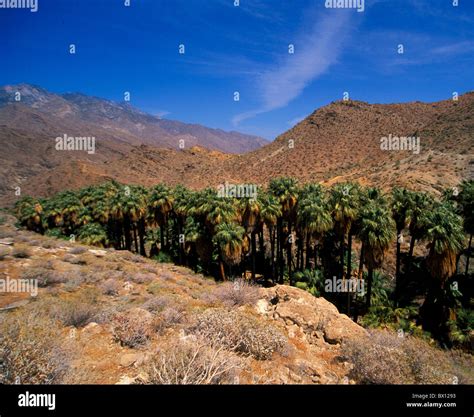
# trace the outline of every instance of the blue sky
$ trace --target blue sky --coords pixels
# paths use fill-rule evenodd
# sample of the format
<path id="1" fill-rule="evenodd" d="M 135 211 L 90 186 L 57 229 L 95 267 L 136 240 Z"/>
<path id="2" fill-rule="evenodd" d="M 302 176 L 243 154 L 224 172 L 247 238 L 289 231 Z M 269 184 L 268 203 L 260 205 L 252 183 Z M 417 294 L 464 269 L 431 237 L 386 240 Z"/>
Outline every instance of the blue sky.
<path id="1" fill-rule="evenodd" d="M 434 101 L 450 98 L 454 91 L 461 93 L 474 90 L 474 0 L 460 0 L 456 8 L 451 0 L 365 0 L 365 9 L 362 13 L 354 9 L 326 9 L 324 0 L 241 0 L 237 8 L 232 0 L 130 0 L 130 7 L 125 6 L 123 0 L 38 0 L 38 11 L 0 9 L 0 84 L 33 83 L 55 92 L 80 92 L 119 101 L 127 90 L 131 93 L 131 104 L 143 110 L 169 118 L 229 130 L 236 130 L 272 139 L 318 108 L 342 97 L 345 91 L 353 99 L 382 103 L 416 101 Z M 75 44 L 76 54 L 69 54 L 69 44 Z M 240 93 L 240 102 L 233 101 L 236 90 Z M 185 54 L 179 54 L 179 44 L 185 45 Z M 288 44 L 294 44 L 294 54 L 289 53 Z M 397 53 L 400 43 L 404 48 L 404 54 Z"/>

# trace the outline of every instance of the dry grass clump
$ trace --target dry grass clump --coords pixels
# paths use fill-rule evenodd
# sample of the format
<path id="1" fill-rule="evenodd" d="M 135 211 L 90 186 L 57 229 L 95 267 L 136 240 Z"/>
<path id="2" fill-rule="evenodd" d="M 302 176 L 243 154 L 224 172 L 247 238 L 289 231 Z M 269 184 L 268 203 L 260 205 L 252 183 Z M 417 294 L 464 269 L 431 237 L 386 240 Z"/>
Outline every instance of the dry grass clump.
<path id="1" fill-rule="evenodd" d="M 459 361 L 450 354 L 432 346 L 426 341 L 411 336 L 398 337 L 398 334 L 384 330 L 371 330 L 368 338 L 353 340 L 347 340 L 342 347 L 343 356 L 354 365 L 349 375 L 360 384 L 436 384 L 473 383 L 474 379 L 466 372 L 460 370 L 465 368 L 459 365 Z M 470 368 L 473 364 L 472 358 Z"/>
<path id="2" fill-rule="evenodd" d="M 126 312 L 116 314 L 112 319 L 112 333 L 115 341 L 119 342 L 123 346 L 134 348 L 138 348 L 147 344 L 153 333 L 152 320 L 150 316 L 142 313 L 148 313 L 144 310 L 140 309 L 134 309 Z"/>
<path id="3" fill-rule="evenodd" d="M 73 355 L 72 349 L 61 342 L 61 334 L 56 323 L 46 316 L 42 316 L 33 311 L 26 313 L 22 311 L 0 317 L 0 383 L 12 384 L 16 383 L 29 384 L 55 384 L 62 383 L 69 370 Z"/>
<path id="4" fill-rule="evenodd" d="M 26 280 L 36 280 L 39 287 L 43 288 L 50 285 L 64 283 L 68 281 L 68 278 L 66 274 L 56 271 L 50 269 L 46 269 L 42 267 L 37 268 L 30 268 L 25 270 L 21 273 L 20 278 Z"/>
<path id="5" fill-rule="evenodd" d="M 96 317 L 100 314 L 100 309 L 98 301 L 98 297 L 96 291 L 87 289 L 70 298 L 64 300 L 60 300 L 55 303 L 52 310 L 51 315 L 55 318 L 62 322 L 64 326 L 82 327 L 94 321 Z"/>
<path id="6" fill-rule="evenodd" d="M 178 340 L 161 347 L 150 361 L 145 365 L 144 370 L 145 377 L 139 383 L 156 385 L 160 384 L 185 385 L 224 384 L 233 384 L 241 366 L 241 360 L 237 357 L 228 352 L 224 351 L 223 348 L 216 348 L 208 345 L 202 340 L 199 339 L 194 341 Z"/>
<path id="7" fill-rule="evenodd" d="M 238 279 L 233 282 L 227 282 L 220 285 L 210 294 L 209 299 L 210 303 L 219 302 L 229 308 L 238 306 L 249 305 L 254 305 L 260 297 L 258 287 L 242 279 Z"/>
<path id="8" fill-rule="evenodd" d="M 185 322 L 186 318 L 186 310 L 182 306 L 175 304 L 176 305 L 165 308 L 154 320 L 153 323 L 153 327 L 157 333 L 162 334 L 168 329 Z"/>
<path id="9" fill-rule="evenodd" d="M 142 308 L 150 312 L 151 313 L 157 313 L 164 310 L 167 307 L 173 303 L 174 301 L 171 297 L 167 296 L 156 296 L 158 297 L 153 297 L 147 300 L 142 306 Z"/>
<path id="10" fill-rule="evenodd" d="M 29 248 L 27 246 L 23 245 L 19 245 L 15 244 L 13 249 L 12 254 L 13 257 L 22 259 L 24 258 L 28 258 L 31 256 L 31 252 Z"/>
<path id="11" fill-rule="evenodd" d="M 10 252 L 8 248 L 0 247 L 0 261 L 4 260 L 9 254 Z"/>
<path id="12" fill-rule="evenodd" d="M 71 255 L 65 255 L 62 259 L 63 262 L 66 262 L 75 265 L 87 265 L 87 260 L 83 257 L 78 257 Z"/>
<path id="13" fill-rule="evenodd" d="M 118 295 L 121 286 L 119 282 L 112 278 L 108 279 L 102 283 L 101 288 L 103 294 L 105 295 L 114 296 Z"/>
<path id="14" fill-rule="evenodd" d="M 190 329 L 191 332 L 211 341 L 219 346 L 223 346 L 228 349 L 240 354 L 249 355 L 257 359 L 262 360 L 270 359 L 274 351 L 285 355 L 288 350 L 288 342 L 286 338 L 279 330 L 268 323 L 262 323 L 253 317 L 234 310 L 216 309 L 209 309 L 197 317 L 196 322 Z"/>
<path id="15" fill-rule="evenodd" d="M 80 246 L 75 246 L 71 248 L 70 248 L 68 252 L 71 254 L 75 255 L 82 254 L 88 251 L 88 249 L 84 247 Z"/>
<path id="16" fill-rule="evenodd" d="M 156 276 L 150 273 L 135 273 L 130 276 L 131 281 L 137 284 L 148 284 L 154 280 Z"/>

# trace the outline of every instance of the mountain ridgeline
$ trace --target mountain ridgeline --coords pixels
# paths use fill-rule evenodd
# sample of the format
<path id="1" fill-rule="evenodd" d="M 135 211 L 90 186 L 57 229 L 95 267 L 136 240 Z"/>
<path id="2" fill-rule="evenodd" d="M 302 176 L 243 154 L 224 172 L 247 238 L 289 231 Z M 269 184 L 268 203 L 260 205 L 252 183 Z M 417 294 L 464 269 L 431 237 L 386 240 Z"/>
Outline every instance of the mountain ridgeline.
<path id="1" fill-rule="evenodd" d="M 65 189 L 75 189 L 113 179 L 124 183 L 151 186 L 161 181 L 173 186 L 180 184 L 196 189 L 228 183 L 267 184 L 273 177 L 290 176 L 302 182 L 319 182 L 327 185 L 347 181 L 356 181 L 363 185 L 374 185 L 386 188 L 397 186 L 438 194 L 446 187 L 453 186 L 474 175 L 474 93 L 467 93 L 457 99 L 433 103 L 371 104 L 359 101 L 337 101 L 317 110 L 291 129 L 269 143 L 260 138 L 159 118 L 142 112 L 125 103 L 117 103 L 76 93 L 54 94 L 39 87 L 23 84 L 0 88 L 0 143 L 4 151 L 1 157 L 0 199 L 8 205 L 18 199 L 14 192 L 19 186 L 23 195 L 48 196 Z M 57 152 L 53 139 L 64 134 L 71 136 L 94 136 L 97 140 L 97 151 L 92 155 L 85 152 Z M 391 143 L 388 148 L 381 145 L 383 138 L 405 138 L 417 140 L 418 151 Z"/>

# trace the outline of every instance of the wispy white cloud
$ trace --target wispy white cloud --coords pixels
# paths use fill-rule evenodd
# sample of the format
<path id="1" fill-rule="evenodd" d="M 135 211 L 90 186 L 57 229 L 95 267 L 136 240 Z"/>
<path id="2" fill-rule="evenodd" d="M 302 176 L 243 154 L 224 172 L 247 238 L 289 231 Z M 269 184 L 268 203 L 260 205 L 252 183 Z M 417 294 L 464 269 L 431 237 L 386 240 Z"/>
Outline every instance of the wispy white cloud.
<path id="1" fill-rule="evenodd" d="M 342 10 L 323 12 L 313 25 L 303 33 L 298 35 L 295 43 L 295 53 L 288 55 L 276 65 L 264 71 L 257 79 L 257 89 L 262 104 L 257 108 L 237 115 L 231 120 L 235 126 L 245 120 L 270 111 L 284 107 L 293 100 L 299 96 L 308 85 L 324 73 L 337 61 L 343 45 L 351 27 L 351 11 Z"/>
<path id="2" fill-rule="evenodd" d="M 160 110 L 155 112 L 154 111 L 155 116 L 159 117 L 160 119 L 165 117 L 171 114 L 171 112 L 164 110 Z"/>
<path id="3" fill-rule="evenodd" d="M 288 121 L 287 124 L 292 127 L 304 120 L 307 116 L 308 115 L 304 115 L 302 116 L 296 117 Z"/>

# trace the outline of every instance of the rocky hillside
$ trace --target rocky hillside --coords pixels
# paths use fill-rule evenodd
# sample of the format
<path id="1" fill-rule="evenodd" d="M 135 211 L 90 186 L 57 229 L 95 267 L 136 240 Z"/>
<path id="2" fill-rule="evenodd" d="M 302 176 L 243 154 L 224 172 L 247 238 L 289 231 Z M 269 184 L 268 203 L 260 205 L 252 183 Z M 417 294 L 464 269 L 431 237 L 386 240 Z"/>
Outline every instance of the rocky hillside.
<path id="1" fill-rule="evenodd" d="M 125 183 L 149 185 L 162 181 L 172 185 L 181 184 L 194 188 L 213 186 L 225 182 L 262 184 L 277 176 L 293 176 L 302 182 L 315 181 L 330 184 L 347 180 L 386 187 L 401 186 L 436 193 L 474 175 L 474 92 L 460 96 L 458 101 L 448 100 L 435 103 L 371 104 L 357 101 L 335 102 L 319 109 L 271 143 L 240 156 L 218 151 L 242 152 L 249 149 L 235 134 L 226 134 L 225 143 L 233 143 L 237 148 L 219 147 L 217 138 L 224 133 L 197 126 L 159 119 L 134 110 L 128 105 L 121 105 L 77 94 L 54 95 L 36 87 L 26 86 L 22 104 L 11 102 L 12 88 L 0 90 L 0 144 L 5 151 L 1 159 L 0 199 L 5 204 L 16 201 L 15 187 L 21 187 L 23 194 L 46 196 L 68 188 L 77 188 L 112 178 Z M 92 155 L 82 152 L 57 152 L 53 141 L 58 132 L 66 132 L 70 135 L 94 134 L 97 139 L 97 151 Z M 419 151 L 381 149 L 381 137 L 419 137 Z M 184 150 L 177 147 L 179 138 L 184 140 Z"/>
<path id="2" fill-rule="evenodd" d="M 385 383 L 427 382 L 450 383 L 454 371 L 461 381 L 471 381 L 472 359 L 456 360 L 420 341 L 415 351 L 423 373 L 395 364 L 400 358 L 394 354 L 413 355 L 413 342 L 407 338 L 405 347 L 396 334 L 385 334 L 382 342 L 338 311 L 334 305 L 299 289 L 283 286 L 260 288 L 241 282 L 216 284 L 213 280 L 181 267 L 158 263 L 125 251 L 101 250 L 16 229 L 10 216 L 2 215 L 0 230 L 0 297 L 0 382 L 46 383 L 141 384 L 182 383 L 265 384 L 331 384 L 369 382 L 386 376 Z M 39 284 L 37 295 L 33 286 L 21 288 L 26 292 L 13 292 L 19 282 Z M 364 350 L 363 363 L 357 363 L 354 351 L 358 347 Z"/>

